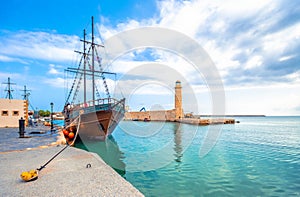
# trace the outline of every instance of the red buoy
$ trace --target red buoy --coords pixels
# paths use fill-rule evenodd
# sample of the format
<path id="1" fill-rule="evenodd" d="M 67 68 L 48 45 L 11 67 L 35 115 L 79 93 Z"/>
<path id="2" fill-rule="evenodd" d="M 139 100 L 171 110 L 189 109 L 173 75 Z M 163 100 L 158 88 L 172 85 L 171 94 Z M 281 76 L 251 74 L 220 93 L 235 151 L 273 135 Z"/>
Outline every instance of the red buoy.
<path id="1" fill-rule="evenodd" d="M 64 136 L 68 136 L 69 135 L 69 131 L 64 129 L 63 132 Z"/>

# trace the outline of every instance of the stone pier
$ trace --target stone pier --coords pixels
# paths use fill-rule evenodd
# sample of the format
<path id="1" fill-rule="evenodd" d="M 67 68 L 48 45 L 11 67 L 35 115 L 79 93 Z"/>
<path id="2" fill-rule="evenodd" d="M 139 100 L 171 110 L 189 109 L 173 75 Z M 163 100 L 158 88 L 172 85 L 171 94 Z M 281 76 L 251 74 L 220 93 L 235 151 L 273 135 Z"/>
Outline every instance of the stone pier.
<path id="1" fill-rule="evenodd" d="M 138 111 L 126 112 L 125 115 L 124 119 L 126 120 L 141 121 L 160 121 L 179 122 L 188 124 L 201 125 L 222 124 L 234 124 L 236 120 L 232 119 L 216 118 L 207 119 L 193 118 L 185 118 L 184 111 L 182 105 L 182 89 L 181 82 L 177 80 L 175 83 L 175 101 L 174 105 L 175 109 L 168 110 L 148 111 Z"/>

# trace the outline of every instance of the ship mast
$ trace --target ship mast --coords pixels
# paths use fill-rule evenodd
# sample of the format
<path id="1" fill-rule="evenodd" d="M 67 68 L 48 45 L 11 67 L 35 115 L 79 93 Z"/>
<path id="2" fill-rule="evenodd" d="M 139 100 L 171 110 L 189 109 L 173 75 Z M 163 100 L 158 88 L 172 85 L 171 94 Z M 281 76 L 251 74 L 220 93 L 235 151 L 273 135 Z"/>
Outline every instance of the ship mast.
<path id="1" fill-rule="evenodd" d="M 15 83 L 11 83 L 10 81 L 10 77 L 8 77 L 8 82 L 7 83 L 3 83 L 3 84 L 7 84 L 8 85 L 6 90 L 4 91 L 7 91 L 6 100 L 8 98 L 9 99 L 13 99 L 12 92 L 14 91 L 11 89 L 11 85 L 15 85 Z"/>
<path id="2" fill-rule="evenodd" d="M 73 102 L 75 97 L 76 98 L 79 87 L 80 81 L 82 76 L 83 78 L 84 92 L 84 97 L 83 99 L 85 104 L 87 101 L 87 94 L 86 96 L 87 88 L 87 75 L 91 76 L 92 80 L 91 79 L 92 87 L 92 100 L 93 106 L 95 103 L 95 98 L 96 96 L 100 98 L 100 95 L 95 82 L 95 77 L 101 77 L 103 81 L 103 85 L 104 85 L 107 97 L 110 98 L 110 96 L 107 83 L 104 74 L 111 74 L 116 75 L 116 73 L 107 72 L 103 71 L 103 69 L 101 65 L 101 59 L 98 54 L 96 47 L 104 47 L 103 45 L 95 43 L 94 26 L 94 18 L 93 16 L 91 17 L 92 21 L 92 40 L 87 42 L 86 37 L 86 31 L 84 28 L 84 36 L 83 40 L 79 40 L 83 42 L 83 52 L 77 51 L 75 49 L 75 52 L 80 54 L 83 55 L 81 60 L 77 69 L 73 68 L 67 68 L 66 71 L 76 73 L 76 76 L 68 95 L 66 101 L 66 105 L 74 89 L 75 91 L 73 98 Z M 97 63 L 99 64 L 99 68 L 100 70 L 95 69 L 95 58 L 97 58 Z M 79 81 L 77 82 L 77 86 L 75 89 L 77 75 L 80 75 Z M 81 65 L 83 59 L 83 69 L 79 69 Z M 92 50 L 91 54 L 90 50 Z M 89 56 L 91 56 L 91 60 L 90 58 Z"/>
<path id="3" fill-rule="evenodd" d="M 23 96 L 23 100 L 24 100 L 28 101 L 29 99 L 29 97 L 30 93 L 29 93 L 31 90 L 26 89 L 26 85 L 24 85 L 24 90 L 21 90 L 25 93 L 21 96 Z"/>
<path id="4" fill-rule="evenodd" d="M 20 91 L 23 91 L 25 93 L 21 96 L 23 96 L 23 100 L 26 100 L 34 112 L 35 110 L 30 101 L 29 102 L 29 98 L 31 90 L 28 90 L 26 86 L 27 85 L 24 85 L 24 89 Z"/>
<path id="5" fill-rule="evenodd" d="M 86 41 L 86 32 L 84 28 L 84 36 L 83 47 L 84 63 L 84 69 L 83 73 L 84 71 L 83 77 L 84 75 L 84 103 L 86 103 L 86 54 L 87 56 L 86 51 L 86 45 L 85 47 Z"/>
<path id="6" fill-rule="evenodd" d="M 92 98 L 93 104 L 94 106 L 95 96 L 95 83 L 94 68 L 94 52 L 95 48 L 94 39 L 94 18 L 92 15 L 92 70 L 91 68 L 92 72 Z"/>

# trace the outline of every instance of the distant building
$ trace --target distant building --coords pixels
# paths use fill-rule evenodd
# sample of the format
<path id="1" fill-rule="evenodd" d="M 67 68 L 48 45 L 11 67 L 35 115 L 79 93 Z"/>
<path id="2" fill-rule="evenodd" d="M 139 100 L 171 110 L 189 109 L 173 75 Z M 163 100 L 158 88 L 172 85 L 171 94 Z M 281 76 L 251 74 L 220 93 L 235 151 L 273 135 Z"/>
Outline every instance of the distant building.
<path id="1" fill-rule="evenodd" d="M 175 84 L 175 116 L 176 116 L 175 118 L 176 120 L 181 119 L 184 117 L 184 114 L 182 106 L 182 88 L 181 83 L 178 79 Z"/>
<path id="2" fill-rule="evenodd" d="M 28 101 L 24 100 L 10 99 L 0 99 L 0 127 L 18 127 L 19 125 L 19 119 L 23 118 L 24 120 L 25 118 L 25 124 L 27 127 L 28 123 Z"/>
<path id="3" fill-rule="evenodd" d="M 125 120 L 131 120 L 148 121 L 152 120 L 153 121 L 180 121 L 183 117 L 184 119 L 184 114 L 182 106 L 182 89 L 181 82 L 176 80 L 175 85 L 175 96 L 174 94 L 175 101 L 174 105 L 175 109 L 167 110 L 147 111 L 142 111 L 128 112 L 128 110 L 125 114 Z"/>

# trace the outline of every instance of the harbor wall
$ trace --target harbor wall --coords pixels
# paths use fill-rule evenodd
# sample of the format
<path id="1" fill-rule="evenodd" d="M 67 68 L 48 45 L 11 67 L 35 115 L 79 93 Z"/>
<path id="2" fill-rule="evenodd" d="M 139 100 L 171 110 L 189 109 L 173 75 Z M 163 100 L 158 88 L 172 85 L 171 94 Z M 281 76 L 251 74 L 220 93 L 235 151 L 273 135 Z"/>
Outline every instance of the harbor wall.
<path id="1" fill-rule="evenodd" d="M 138 111 L 130 112 L 126 112 L 125 115 L 124 119 L 126 120 L 143 121 L 175 121 L 175 109 L 171 110 L 167 110 L 149 111 L 144 111 L 140 112 Z"/>
<path id="2" fill-rule="evenodd" d="M 173 110 L 169 110 L 163 111 L 164 110 L 158 111 L 146 111 L 138 112 L 140 111 L 131 112 L 127 112 L 126 111 L 124 120 L 143 121 L 174 121 L 183 123 L 187 124 L 200 125 L 224 124 L 235 124 L 235 119 L 231 119 L 225 118 L 227 119 L 219 118 L 204 119 L 196 118 L 187 118 L 175 119 L 175 114 L 176 112 L 174 108 Z"/>

